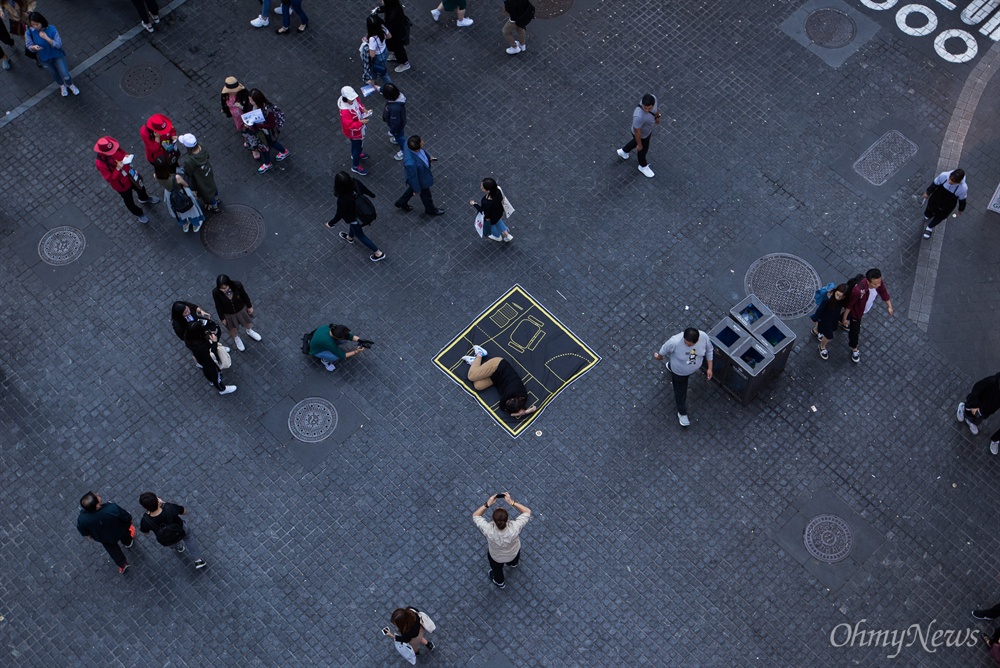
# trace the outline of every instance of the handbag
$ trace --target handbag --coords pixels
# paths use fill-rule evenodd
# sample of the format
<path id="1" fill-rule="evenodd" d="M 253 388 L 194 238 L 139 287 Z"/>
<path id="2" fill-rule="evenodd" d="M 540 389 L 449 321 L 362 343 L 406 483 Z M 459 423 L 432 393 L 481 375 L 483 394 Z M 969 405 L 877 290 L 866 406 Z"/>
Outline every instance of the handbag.
<path id="1" fill-rule="evenodd" d="M 506 197 L 501 188 L 500 190 L 502 197 L 502 205 L 504 212 L 504 218 L 507 219 L 515 212 L 515 210 Z"/>
<path id="2" fill-rule="evenodd" d="M 412 647 L 407 643 L 394 640 L 395 646 L 400 655 L 412 665 L 416 665 L 416 654 Z"/>
<path id="3" fill-rule="evenodd" d="M 216 363 L 220 370 L 231 368 L 231 356 L 222 345 L 217 345 L 212 353 L 213 358 L 215 359 Z"/>
<path id="4" fill-rule="evenodd" d="M 482 238 L 484 233 L 484 212 L 479 212 L 475 219 L 474 226 L 480 238 Z"/>
<path id="5" fill-rule="evenodd" d="M 419 611 L 418 614 L 420 620 L 420 624 L 425 630 L 429 632 L 433 632 L 436 630 L 436 626 L 432 619 L 423 611 Z"/>

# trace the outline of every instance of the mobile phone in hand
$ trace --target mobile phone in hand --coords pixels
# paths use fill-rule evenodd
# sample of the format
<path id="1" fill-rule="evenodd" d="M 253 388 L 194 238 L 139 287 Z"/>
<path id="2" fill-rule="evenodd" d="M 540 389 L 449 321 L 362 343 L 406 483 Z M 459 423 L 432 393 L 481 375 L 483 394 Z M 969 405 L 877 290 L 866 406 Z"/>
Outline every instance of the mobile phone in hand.
<path id="1" fill-rule="evenodd" d="M 381 633 L 386 636 L 390 635 L 389 632 L 389 628 L 388 626 L 381 628 Z"/>

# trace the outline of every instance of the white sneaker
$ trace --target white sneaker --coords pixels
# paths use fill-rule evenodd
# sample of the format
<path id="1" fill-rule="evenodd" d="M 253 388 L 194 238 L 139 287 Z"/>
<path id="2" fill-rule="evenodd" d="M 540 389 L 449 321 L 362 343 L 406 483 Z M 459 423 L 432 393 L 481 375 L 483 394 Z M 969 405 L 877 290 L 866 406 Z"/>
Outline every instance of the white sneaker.
<path id="1" fill-rule="evenodd" d="M 431 13 L 434 21 L 437 22 L 439 21 L 441 14 L 440 10 L 434 9 L 430 11 L 432 12 Z"/>
<path id="2" fill-rule="evenodd" d="M 513 46 L 506 49 L 506 53 L 513 55 L 517 54 L 521 52 L 521 48 L 517 45 Z"/>
<path id="3" fill-rule="evenodd" d="M 520 47 L 520 51 L 524 52 L 527 48 L 526 44 L 521 44 Z"/>
<path id="4" fill-rule="evenodd" d="M 245 351 L 245 346 L 242 340 L 238 335 L 234 340 L 237 350 L 242 352 Z"/>
<path id="5" fill-rule="evenodd" d="M 685 415 L 678 413 L 678 417 L 679 423 L 682 427 L 686 427 L 690 426 L 690 421 L 687 415 Z"/>
<path id="6" fill-rule="evenodd" d="M 280 2 L 278 5 L 273 8 L 273 12 L 276 14 L 281 15 L 282 13 L 282 7 Z"/>
<path id="7" fill-rule="evenodd" d="M 504 240 L 502 238 L 492 234 L 487 236 L 487 238 L 494 241 L 501 242 Z"/>
<path id="8" fill-rule="evenodd" d="M 630 157 L 630 153 L 628 153 L 621 149 L 617 149 L 617 153 L 621 159 L 626 160 Z"/>
<path id="9" fill-rule="evenodd" d="M 146 31 L 150 33 L 154 33 L 154 28 L 152 24 L 148 24 L 144 22 L 141 22 L 141 24 Z"/>
<path id="10" fill-rule="evenodd" d="M 75 97 L 76 96 L 80 94 L 80 90 L 79 89 L 75 84 L 70 84 L 69 89 Z"/>
<path id="11" fill-rule="evenodd" d="M 144 214 L 137 219 L 139 223 L 146 224 L 150 221 L 149 220 L 148 217 Z"/>
<path id="12" fill-rule="evenodd" d="M 460 359 L 469 365 L 472 365 L 476 359 L 475 356 L 464 356 Z"/>
<path id="13" fill-rule="evenodd" d="M 411 69 L 411 65 L 407 62 L 397 66 L 393 70 L 398 73 L 406 71 L 410 69 Z"/>
<path id="14" fill-rule="evenodd" d="M 334 363 L 326 360 L 321 360 L 327 371 L 333 371 L 337 368 L 336 367 Z"/>
<path id="15" fill-rule="evenodd" d="M 504 242 L 509 242 L 513 241 L 513 235 L 508 233 L 504 238 L 503 237 Z"/>
<path id="16" fill-rule="evenodd" d="M 246 332 L 248 336 L 252 339 L 256 341 L 261 341 L 262 337 L 254 330 L 250 329 L 247 329 Z"/>
<path id="17" fill-rule="evenodd" d="M 470 18 L 464 18 L 455 22 L 458 27 L 466 27 L 471 26 L 474 22 L 474 20 Z"/>
<path id="18" fill-rule="evenodd" d="M 965 421 L 970 431 L 973 435 L 978 435 L 979 431 L 977 426 L 975 424 L 968 420 Z"/>
<path id="19" fill-rule="evenodd" d="M 398 144 L 398 143 L 394 135 L 390 132 L 389 135 L 389 139 L 390 143 L 394 144 Z"/>
<path id="20" fill-rule="evenodd" d="M 237 386 L 233 385 L 227 385 L 224 390 L 218 392 L 220 395 L 224 395 L 233 393 L 237 390 Z"/>
<path id="21" fill-rule="evenodd" d="M 250 22 L 253 27 L 258 28 L 265 27 L 269 25 L 269 19 L 262 16 L 259 16 Z"/>
<path id="22" fill-rule="evenodd" d="M 643 175 L 649 178 L 653 178 L 654 174 L 653 170 L 648 166 L 639 166 L 638 169 Z"/>
<path id="23" fill-rule="evenodd" d="M 965 402 L 960 402 L 957 408 L 956 419 L 960 422 L 964 422 L 965 418 Z"/>
<path id="24" fill-rule="evenodd" d="M 990 450 L 991 454 L 996 455 L 1000 454 L 1000 441 L 991 441 L 990 446 Z"/>
<path id="25" fill-rule="evenodd" d="M 61 96 L 63 97 L 67 97 L 68 95 L 68 87 L 64 85 L 60 85 Z"/>
<path id="26" fill-rule="evenodd" d="M 401 161 L 405 158 L 404 157 L 402 150 L 400 150 L 394 155 L 394 159 L 397 161 Z"/>
<path id="27" fill-rule="evenodd" d="M 479 355 L 484 357 L 488 355 L 487 350 L 482 347 L 477 345 L 473 345 L 474 354 Z"/>

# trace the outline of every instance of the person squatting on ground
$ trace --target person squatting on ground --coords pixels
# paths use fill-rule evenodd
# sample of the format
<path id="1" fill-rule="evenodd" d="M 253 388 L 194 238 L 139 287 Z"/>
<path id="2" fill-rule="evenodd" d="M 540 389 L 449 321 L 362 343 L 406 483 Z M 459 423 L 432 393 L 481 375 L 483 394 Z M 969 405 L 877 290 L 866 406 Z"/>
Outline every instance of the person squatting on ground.
<path id="1" fill-rule="evenodd" d="M 361 103 L 357 92 L 351 86 L 344 86 L 341 90 L 341 96 L 338 100 L 338 106 L 343 135 L 348 138 L 350 143 L 352 164 L 351 171 L 361 175 L 368 175 L 367 170 L 359 163 L 368 157 L 363 151 L 363 146 L 366 128 L 371 114 Z"/>
<path id="2" fill-rule="evenodd" d="M 163 157 L 159 157 L 154 165 L 154 175 L 157 181 L 164 189 L 164 198 L 168 210 L 185 234 L 190 231 L 199 232 L 205 220 L 205 216 L 194 193 L 180 174 L 174 173 L 173 168 Z"/>
<path id="3" fill-rule="evenodd" d="M 1000 409 L 1000 373 L 986 377 L 975 383 L 964 402 L 958 404 L 956 418 L 967 425 L 973 435 L 978 435 L 978 426 L 984 421 Z M 990 451 L 994 456 L 1000 454 L 1000 428 L 991 436 Z"/>
<path id="4" fill-rule="evenodd" d="M 387 46 L 392 55 L 386 61 L 394 60 L 399 64 L 394 68 L 397 73 L 406 71 L 411 68 L 405 46 L 409 44 L 409 37 L 411 22 L 406 16 L 400 0 L 381 0 L 380 6 L 373 9 L 372 14 L 379 14 L 383 16 L 385 25 L 391 35 L 386 41 Z"/>
<path id="5" fill-rule="evenodd" d="M 520 376 L 511 364 L 501 357 L 495 357 L 484 363 L 482 359 L 488 355 L 487 351 L 479 345 L 473 345 L 474 355 L 466 356 L 461 359 L 471 366 L 466 377 L 478 392 L 495 385 L 500 396 L 499 408 L 518 420 L 537 411 L 537 405 L 527 406 L 527 391 Z"/>
<path id="6" fill-rule="evenodd" d="M 849 345 L 852 349 L 851 358 L 853 363 L 860 363 L 860 353 L 858 349 L 862 317 L 870 311 L 877 295 L 886 303 L 889 315 L 893 316 L 894 312 L 889 293 L 878 268 L 873 268 L 866 271 L 865 278 L 855 283 L 850 292 L 841 322 L 841 326 L 849 329 Z"/>
<path id="7" fill-rule="evenodd" d="M 345 326 L 331 323 L 315 329 L 310 339 L 309 354 L 320 359 L 328 371 L 334 371 L 336 367 L 335 362 L 345 360 L 360 354 L 372 343 L 362 339 L 355 335 Z M 339 345 L 346 342 L 354 342 L 358 344 L 354 350 L 346 351 Z"/>
<path id="8" fill-rule="evenodd" d="M 253 305 L 242 283 L 231 279 L 226 274 L 220 274 L 217 278 L 215 287 L 212 292 L 213 299 L 219 316 L 235 343 L 237 350 L 245 352 L 245 346 L 239 335 L 239 327 L 244 327 L 248 336 L 255 341 L 261 341 L 261 336 L 254 329 L 252 317 L 254 313 Z"/>
<path id="9" fill-rule="evenodd" d="M 942 172 L 931 183 L 923 194 L 923 199 L 927 202 L 923 217 L 927 221 L 923 235 L 923 239 L 930 239 L 934 228 L 951 214 L 957 203 L 959 216 L 965 211 L 968 191 L 964 170 L 959 168 L 949 172 Z"/>
<path id="10" fill-rule="evenodd" d="M 132 525 L 132 515 L 114 503 L 105 503 L 98 494 L 88 491 L 80 500 L 81 511 L 78 516 L 77 527 L 80 534 L 86 538 L 100 543 L 119 567 L 119 573 L 124 573 L 130 566 L 118 542 L 125 548 L 130 548 L 134 545 L 135 529 Z"/>
<path id="11" fill-rule="evenodd" d="M 136 170 L 133 163 L 134 156 L 128 156 L 116 140 L 109 136 L 104 136 L 95 143 L 94 150 L 97 154 L 95 165 L 102 176 L 108 183 L 122 198 L 127 208 L 137 219 L 141 223 L 148 223 L 149 219 L 144 212 L 136 203 L 133 196 L 133 192 L 137 193 L 139 204 L 156 204 L 161 200 L 156 197 L 150 197 L 145 188 L 143 180 Z"/>
<path id="12" fill-rule="evenodd" d="M 465 16 L 467 5 L 466 0 L 442 0 L 438 7 L 430 11 L 435 22 L 439 22 L 442 11 L 456 11 L 456 25 L 459 27 L 467 27 L 473 24 L 474 20 Z"/>
<path id="13" fill-rule="evenodd" d="M 506 49 L 507 54 L 514 55 L 526 50 L 526 28 L 535 15 L 535 9 L 530 0 L 504 0 L 502 9 L 502 13 L 507 17 L 502 30 L 502 34 L 510 46 Z"/>
<path id="14" fill-rule="evenodd" d="M 204 204 L 206 209 L 211 212 L 218 212 L 221 204 L 208 151 L 201 145 L 193 134 L 183 134 L 177 140 L 187 149 L 181 160 L 181 166 L 185 175 L 190 182 L 190 187 Z"/>
<path id="15" fill-rule="evenodd" d="M 505 587 L 504 565 L 516 568 L 519 564 L 521 546 L 519 534 L 531 517 L 531 509 L 513 500 L 508 492 L 491 496 L 488 500 L 473 513 L 472 518 L 477 527 L 486 538 L 488 543 L 488 559 L 490 566 L 490 577 L 492 582 L 501 589 Z M 492 512 L 492 521 L 487 521 L 482 515 L 501 498 L 519 512 L 519 516 L 510 522 L 508 512 L 502 508 L 498 508 Z"/>
<path id="16" fill-rule="evenodd" d="M 817 335 L 819 339 L 819 355 L 824 361 L 830 357 L 827 347 L 837 329 L 842 317 L 843 310 L 846 306 L 849 290 L 846 283 L 838 285 L 830 291 L 817 309 L 813 317 L 816 323 L 812 330 L 813 334 Z"/>
<path id="17" fill-rule="evenodd" d="M 237 391 L 237 386 L 225 384 L 221 372 L 221 368 L 229 368 L 230 360 L 226 348 L 218 344 L 219 326 L 213 321 L 206 322 L 199 319 L 189 325 L 185 332 L 185 343 L 193 355 L 197 363 L 201 368 L 205 377 L 222 396 Z"/>
<path id="18" fill-rule="evenodd" d="M 357 238 L 374 253 L 369 257 L 372 262 L 379 262 L 385 258 L 385 254 L 366 236 L 363 227 L 373 221 L 375 212 L 374 207 L 370 201 L 364 203 L 363 207 L 371 206 L 371 219 L 367 221 L 360 220 L 358 202 L 361 197 L 377 197 L 373 192 L 346 172 L 341 171 L 335 175 L 334 186 L 334 193 L 337 198 L 337 209 L 334 217 L 324 225 L 328 228 L 332 228 L 341 220 L 345 221 L 349 226 L 348 232 L 340 231 L 339 236 L 349 244 L 353 244 Z"/>
<path id="19" fill-rule="evenodd" d="M 390 620 L 398 631 L 393 634 L 387 626 L 382 629 L 382 634 L 393 640 L 400 654 L 412 664 L 416 662 L 415 657 L 420 654 L 420 648 L 425 647 L 429 650 L 433 650 L 435 646 L 433 642 L 425 638 L 424 633 L 433 631 L 436 627 L 426 614 L 411 606 L 393 610 Z"/>
<path id="20" fill-rule="evenodd" d="M 689 377 L 701 368 L 703 359 L 707 364 L 706 373 L 707 380 L 712 380 L 714 348 L 707 334 L 690 326 L 682 332 L 668 339 L 653 357 L 660 362 L 666 360 L 666 368 L 670 372 L 679 424 L 684 427 L 691 425 L 688 417 L 687 394 Z"/>
<path id="21" fill-rule="evenodd" d="M 419 135 L 414 135 L 407 139 L 403 161 L 407 188 L 394 205 L 404 211 L 411 211 L 412 207 L 408 203 L 413 194 L 418 194 L 424 206 L 426 215 L 441 215 L 446 211 L 434 205 L 431 191 L 434 181 L 430 163 L 435 160 L 424 149 L 425 144 Z"/>
<path id="22" fill-rule="evenodd" d="M 513 237 L 503 219 L 506 212 L 504 204 L 504 197 L 502 192 L 494 179 L 487 177 L 481 181 L 481 190 L 485 193 L 479 204 L 470 198 L 469 202 L 478 212 L 483 214 L 483 237 L 498 242 L 513 242 Z M 500 236 L 496 236 L 495 232 L 499 232 Z"/>
<path id="23" fill-rule="evenodd" d="M 649 149 L 652 133 L 656 125 L 660 125 L 661 119 L 656 98 L 650 94 L 645 94 L 634 111 L 632 123 L 632 138 L 621 148 L 617 150 L 618 156 L 624 160 L 628 159 L 632 150 L 637 149 L 638 160 L 639 164 L 638 170 L 647 177 L 652 178 L 655 174 L 648 165 L 646 157 Z"/>
<path id="24" fill-rule="evenodd" d="M 180 516 L 186 514 L 185 507 L 175 504 L 165 502 L 152 492 L 143 492 L 139 498 L 139 503 L 146 511 L 141 518 L 139 528 L 142 533 L 146 534 L 152 531 L 160 545 L 174 548 L 176 552 L 181 553 L 187 552 L 193 562 L 195 569 L 201 570 L 208 564 L 202 559 L 200 546 Z"/>
<path id="25" fill-rule="evenodd" d="M 391 143 L 398 145 L 399 149 L 394 156 L 395 160 L 400 161 L 404 160 L 406 113 L 406 97 L 395 84 L 389 83 L 384 86 L 381 91 L 386 103 L 383 112 L 382 119 L 387 124 Z"/>
<path id="26" fill-rule="evenodd" d="M 28 19 L 30 27 L 26 30 L 25 37 L 26 49 L 34 53 L 37 61 L 50 72 L 54 79 L 56 84 L 60 86 L 61 95 L 66 98 L 70 91 L 75 95 L 80 95 L 80 90 L 73 82 L 68 66 L 62 40 L 56 28 L 50 25 L 44 16 L 37 12 L 30 12 Z"/>

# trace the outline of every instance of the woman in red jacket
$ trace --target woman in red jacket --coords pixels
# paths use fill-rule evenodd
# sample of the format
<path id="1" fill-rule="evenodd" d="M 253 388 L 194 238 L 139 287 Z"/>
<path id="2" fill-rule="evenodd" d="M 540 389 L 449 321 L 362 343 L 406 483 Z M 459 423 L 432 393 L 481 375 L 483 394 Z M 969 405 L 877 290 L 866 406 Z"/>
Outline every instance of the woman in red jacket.
<path id="1" fill-rule="evenodd" d="M 155 165 L 157 158 L 163 157 L 175 171 L 179 161 L 180 153 L 177 143 L 177 135 L 173 125 L 169 118 L 162 114 L 153 114 L 140 130 L 140 135 L 144 145 L 146 158 L 151 165 Z"/>
<path id="2" fill-rule="evenodd" d="M 148 218 L 133 199 L 133 190 L 139 194 L 139 204 L 155 204 L 160 201 L 158 197 L 151 197 L 147 194 L 142 178 L 135 169 L 132 160 L 134 156 L 126 154 L 117 141 L 109 136 L 105 136 L 98 140 L 94 147 L 97 156 L 95 163 L 98 170 L 115 191 L 119 193 L 130 212 L 137 217 L 140 223 L 148 223 Z"/>
<path id="3" fill-rule="evenodd" d="M 369 118 L 372 112 L 365 109 L 358 99 L 358 94 L 351 86 L 344 86 L 341 91 L 341 97 L 338 101 L 338 105 L 343 134 L 351 141 L 352 165 L 351 171 L 361 175 L 368 175 L 367 171 L 360 163 L 361 159 L 366 159 L 367 155 L 363 153 L 363 144 L 365 133 L 365 125 L 369 122 Z"/>

